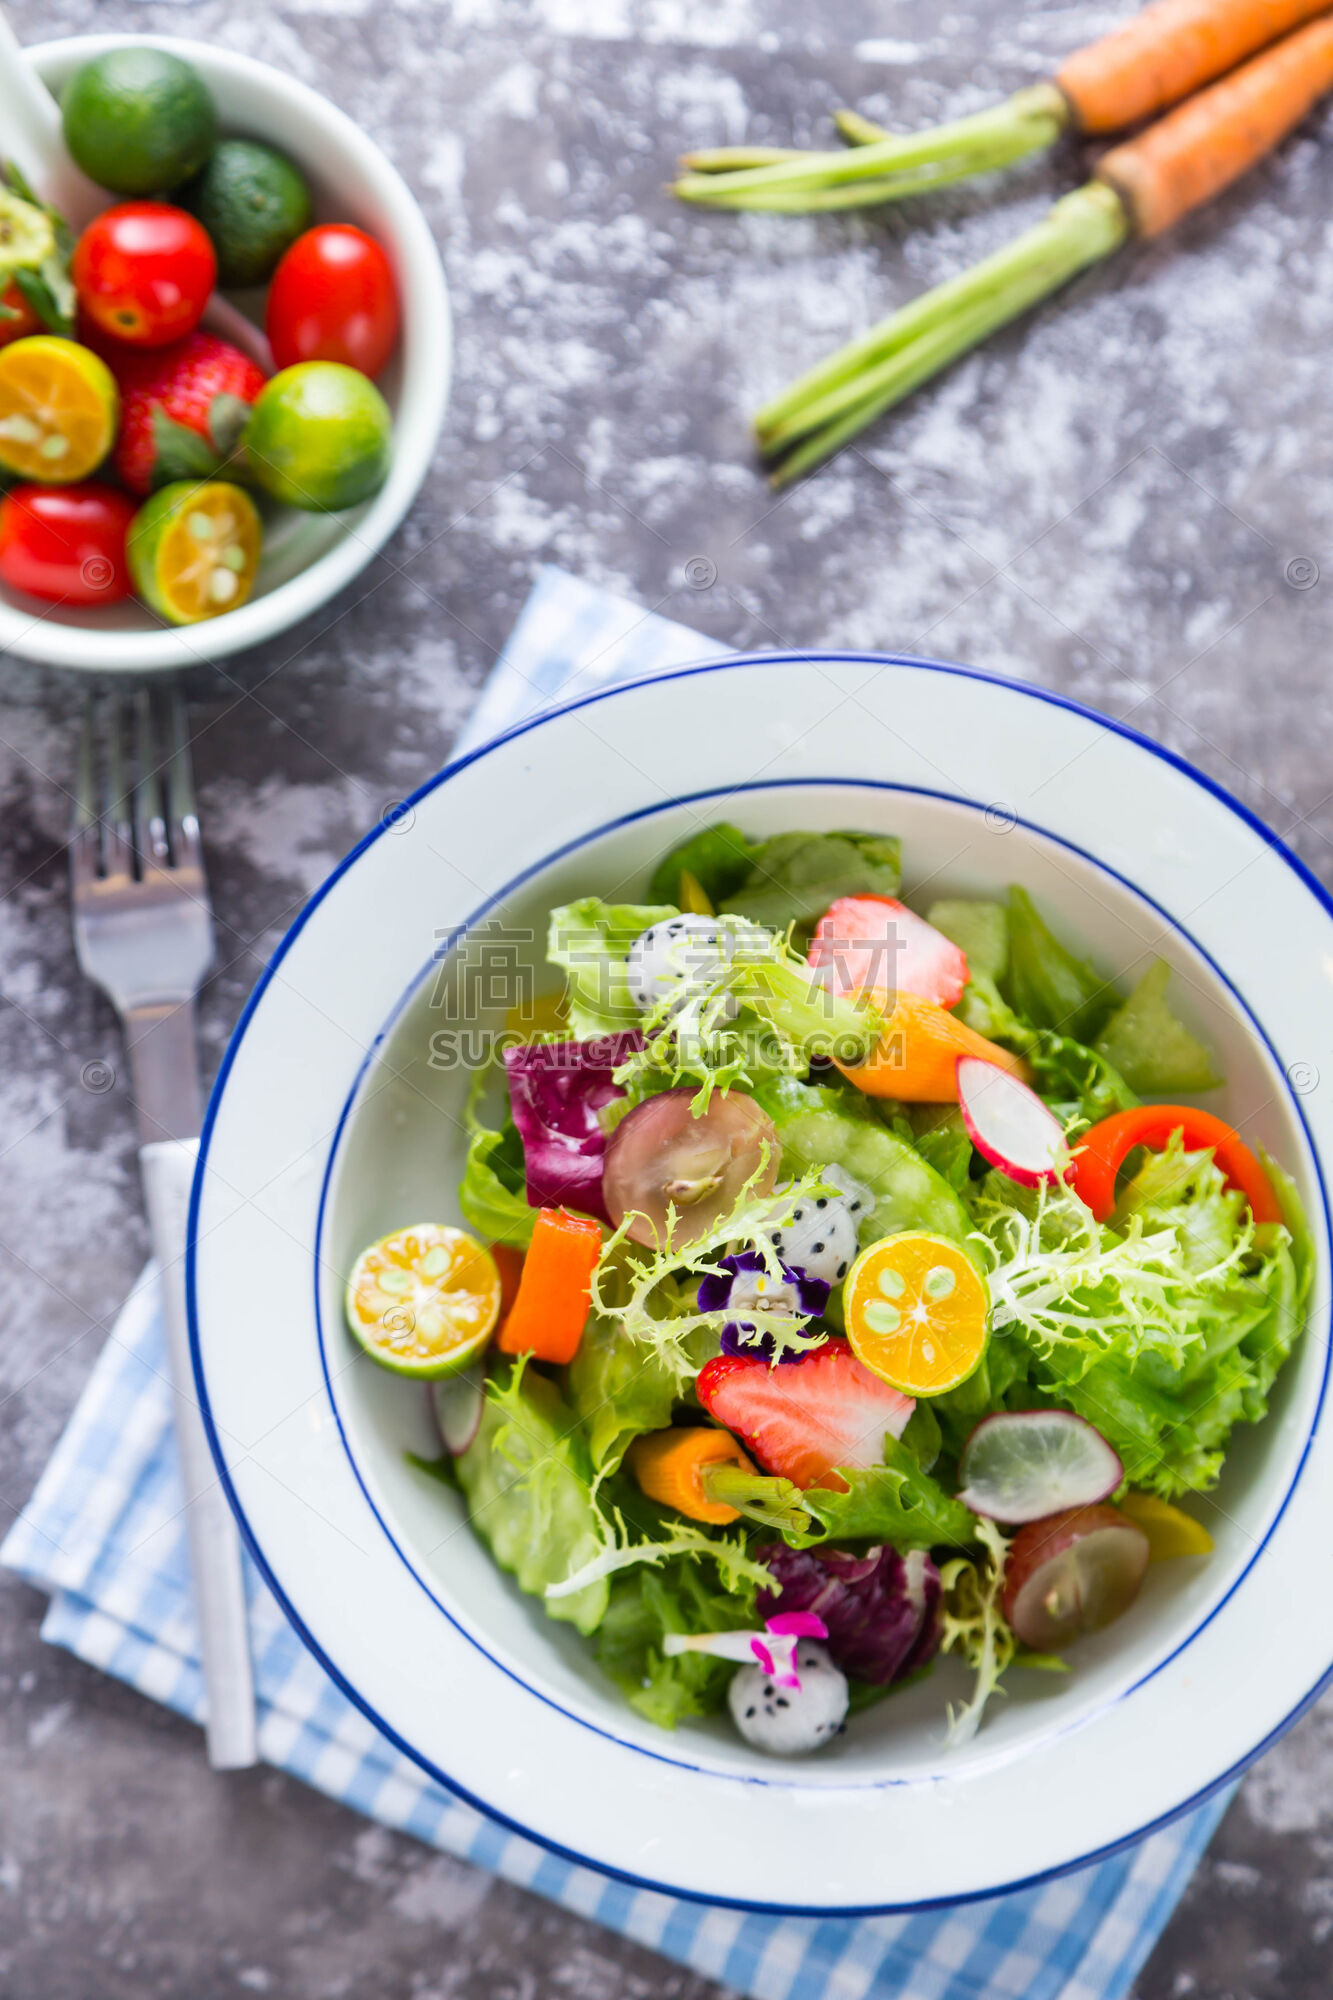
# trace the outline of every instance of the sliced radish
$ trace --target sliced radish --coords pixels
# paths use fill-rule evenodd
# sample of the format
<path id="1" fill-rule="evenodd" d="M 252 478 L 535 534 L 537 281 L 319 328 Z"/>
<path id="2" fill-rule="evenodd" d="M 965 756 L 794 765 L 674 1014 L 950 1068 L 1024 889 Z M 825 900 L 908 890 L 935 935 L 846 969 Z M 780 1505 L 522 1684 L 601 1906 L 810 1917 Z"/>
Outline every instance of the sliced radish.
<path id="1" fill-rule="evenodd" d="M 484 1401 L 484 1373 L 481 1367 L 473 1364 L 455 1375 L 438 1380 L 431 1386 L 436 1419 L 445 1447 L 451 1456 L 462 1457 L 474 1439 L 480 1425 Z"/>
<path id="2" fill-rule="evenodd" d="M 1062 1170 L 1067 1150 L 1062 1126 L 1040 1097 L 1017 1077 L 990 1060 L 974 1055 L 963 1055 L 956 1062 L 956 1076 L 959 1105 L 969 1137 L 985 1158 L 1018 1184 L 1031 1187 L 1056 1179 Z"/>
<path id="3" fill-rule="evenodd" d="M 1006 1523 L 1028 1523 L 1066 1510 L 1091 1506 L 1107 1498 L 1121 1483 L 1125 1473 L 1119 1456 L 1095 1427 L 1071 1411 L 1043 1410 L 998 1411 L 981 1420 L 968 1438 L 959 1461 L 959 1497 L 973 1512 Z"/>

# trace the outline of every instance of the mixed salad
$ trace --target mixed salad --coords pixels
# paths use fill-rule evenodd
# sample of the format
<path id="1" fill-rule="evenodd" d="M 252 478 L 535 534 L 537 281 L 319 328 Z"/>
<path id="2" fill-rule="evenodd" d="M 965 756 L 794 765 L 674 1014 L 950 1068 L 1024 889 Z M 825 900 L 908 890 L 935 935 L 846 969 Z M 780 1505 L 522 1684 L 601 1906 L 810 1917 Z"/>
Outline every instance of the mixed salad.
<path id="1" fill-rule="evenodd" d="M 950 1724 L 965 1739 L 1010 1670 L 1062 1671 L 1075 1643 L 1131 1606 L 1150 1561 L 1207 1556 L 1211 1538 L 1182 1501 L 1215 1485 L 1234 1425 L 1257 1422 L 1302 1325 L 1312 1248 L 1291 1179 L 1215 1115 L 1184 1102 L 1220 1084 L 1211 1053 L 1172 1010 L 1167 966 L 1153 962 L 1126 994 L 1054 934 L 1026 891 L 911 910 L 900 898 L 900 843 L 872 833 L 789 833 L 757 842 L 724 823 L 703 829 L 660 861 L 641 905 L 584 898 L 550 911 L 548 955 L 561 991 L 511 1018 L 503 1052 L 503 1110 L 485 1111 L 501 1064 L 477 1078 L 459 1203 L 468 1231 L 441 1222 L 404 1227 L 360 1255 L 347 1288 L 349 1326 L 378 1363 L 429 1382 L 445 1451 L 421 1468 L 460 1490 L 473 1527 L 501 1569 L 587 1639 L 599 1666 L 640 1713 L 662 1727 L 727 1709 L 745 1739 L 780 1756 L 818 1749 L 856 1712 L 956 1652 L 974 1669 L 974 1693 Z"/>
<path id="2" fill-rule="evenodd" d="M 381 488 L 390 468 L 393 420 L 374 379 L 397 346 L 400 312 L 395 278 L 382 246 L 349 223 L 313 225 L 312 190 L 286 154 L 249 137 L 219 135 L 217 110 L 200 72 L 172 52 L 143 44 L 110 49 L 80 66 L 62 94 L 65 147 L 90 178 L 119 198 L 75 236 L 11 165 L 0 184 L 0 484 L 0 582 L 49 606 L 109 606 L 134 594 L 168 624 L 196 624 L 239 608 L 250 595 L 277 506 L 327 513 L 360 504 Z M 240 292 L 265 327 L 276 374 L 201 323 L 217 287 Z"/>

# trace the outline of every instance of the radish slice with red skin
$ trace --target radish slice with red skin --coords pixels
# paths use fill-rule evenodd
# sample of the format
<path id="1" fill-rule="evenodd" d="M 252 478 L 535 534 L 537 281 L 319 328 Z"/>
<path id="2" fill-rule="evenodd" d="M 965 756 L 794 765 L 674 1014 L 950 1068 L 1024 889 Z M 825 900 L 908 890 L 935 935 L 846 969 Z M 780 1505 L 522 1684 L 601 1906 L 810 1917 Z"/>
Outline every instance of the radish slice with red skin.
<path id="1" fill-rule="evenodd" d="M 438 1380 L 432 1386 L 432 1397 L 437 1425 L 447 1451 L 454 1457 L 461 1457 L 471 1444 L 480 1426 L 485 1394 L 483 1370 L 474 1364 L 453 1376 Z"/>
<path id="2" fill-rule="evenodd" d="M 956 1063 L 958 1102 L 968 1135 L 982 1156 L 1019 1185 L 1033 1187 L 1058 1179 L 1067 1162 L 1067 1148 L 1061 1123 L 1032 1088 L 997 1064 L 977 1055 L 962 1055 Z"/>
<path id="3" fill-rule="evenodd" d="M 959 1499 L 975 1513 L 1008 1524 L 1027 1523 L 1073 1509 L 1093 1506 L 1109 1497 L 1124 1480 L 1124 1468 L 1116 1451 L 1093 1425 L 1069 1410 L 996 1411 L 980 1421 L 969 1436 L 958 1463 Z"/>

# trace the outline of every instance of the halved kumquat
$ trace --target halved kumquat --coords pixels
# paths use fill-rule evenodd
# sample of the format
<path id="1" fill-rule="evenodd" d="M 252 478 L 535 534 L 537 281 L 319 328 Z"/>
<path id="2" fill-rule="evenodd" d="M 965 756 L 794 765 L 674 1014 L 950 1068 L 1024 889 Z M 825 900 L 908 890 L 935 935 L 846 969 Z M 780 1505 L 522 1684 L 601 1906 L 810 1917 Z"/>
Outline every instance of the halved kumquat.
<path id="1" fill-rule="evenodd" d="M 425 1379 L 451 1375 L 461 1370 L 484 1349 L 496 1324 L 501 1304 L 501 1280 L 491 1253 L 468 1234 L 452 1226 L 428 1223 L 397 1230 L 364 1250 L 355 1263 L 347 1286 L 346 1309 L 350 1329 L 372 1358 L 393 1372 Z"/>
<path id="2" fill-rule="evenodd" d="M 859 1255 L 844 1283 L 843 1300 L 848 1341 L 860 1362 L 897 1390 L 912 1397 L 938 1395 L 955 1387 L 973 1372 L 986 1348 L 990 1304 L 983 1276 L 957 1244 L 926 1232 L 908 1232 L 873 1243 Z"/>
<path id="3" fill-rule="evenodd" d="M 99 356 L 75 341 L 43 334 L 20 339 L 0 349 L 0 466 L 19 477 L 47 484 L 67 485 L 87 478 L 106 457 L 114 441 L 119 417 L 119 392 L 109 368 Z"/>

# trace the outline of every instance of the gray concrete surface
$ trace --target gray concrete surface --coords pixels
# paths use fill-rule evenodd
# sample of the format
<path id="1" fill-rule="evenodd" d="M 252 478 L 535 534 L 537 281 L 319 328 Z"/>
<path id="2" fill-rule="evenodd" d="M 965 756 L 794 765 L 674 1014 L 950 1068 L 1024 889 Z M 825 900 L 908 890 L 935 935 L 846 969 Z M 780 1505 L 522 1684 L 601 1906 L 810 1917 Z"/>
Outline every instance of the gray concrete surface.
<path id="1" fill-rule="evenodd" d="M 1315 118 L 1275 161 L 1164 242 L 1128 253 L 935 386 L 818 478 L 775 505 L 748 456 L 744 415 L 764 394 L 884 308 L 1001 240 L 1078 170 L 1067 153 L 994 183 L 869 219 L 731 218 L 685 212 L 661 188 L 680 143 L 820 135 L 829 107 L 847 101 L 911 126 L 1034 77 L 1126 6 L 912 0 L 685 0 L 215 0 L 12 0 L 21 38 L 111 26 L 179 30 L 245 49 L 320 85 L 386 144 L 427 206 L 455 289 L 459 359 L 455 404 L 431 479 L 407 527 L 347 596 L 278 646 L 195 679 L 197 758 L 221 946 L 203 1022 L 212 1067 L 259 965 L 307 893 L 366 824 L 441 761 L 542 560 L 556 561 L 739 645 L 832 642 L 951 655 L 1069 691 L 1134 722 L 1229 784 L 1333 881 L 1333 780 L 1328 773 L 1333 271 L 1327 196 L 1333 117 Z M 703 1998 L 714 1989 L 531 1898 L 373 1828 L 274 1773 L 210 1779 L 194 1732 L 37 1640 L 41 1600 L 0 1577 L 0 1992 L 6 2000 L 220 2000 L 241 1990 L 301 2000 Z M 128 1099 L 80 1086 L 87 1062 L 120 1059 L 113 1018 L 80 982 L 71 956 L 62 845 L 78 690 L 65 678 L 0 661 L 0 1524 L 24 1501 L 144 1252 Z M 1138 2000 L 1323 2000 L 1333 1925 L 1333 1705 L 1315 1712 L 1252 1774 L 1138 1988 Z M 711 588 L 690 590 L 683 564 L 700 554 L 717 567 Z M 1326 581 L 1298 589 L 1298 556 L 1323 566 Z"/>

